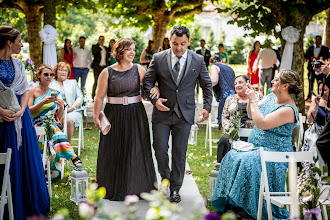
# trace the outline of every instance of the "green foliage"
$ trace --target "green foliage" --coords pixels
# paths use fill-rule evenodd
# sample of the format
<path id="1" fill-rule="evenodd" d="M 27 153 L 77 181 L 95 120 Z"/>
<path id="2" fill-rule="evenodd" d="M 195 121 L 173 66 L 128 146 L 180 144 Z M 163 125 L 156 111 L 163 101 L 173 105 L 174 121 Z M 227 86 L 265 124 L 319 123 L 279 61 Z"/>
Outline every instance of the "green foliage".
<path id="1" fill-rule="evenodd" d="M 241 120 L 243 116 L 242 117 L 243 111 L 241 110 L 239 110 L 237 114 L 230 119 L 231 122 L 228 129 L 225 129 L 225 131 L 227 135 L 228 139 L 235 140 L 235 141 L 239 139 L 238 130 L 242 127 Z"/>
<path id="2" fill-rule="evenodd" d="M 216 41 L 214 35 L 214 33 L 211 27 L 208 32 L 208 35 L 207 42 L 206 42 L 208 47 L 211 52 L 215 49 L 217 45 L 216 46 Z"/>
<path id="3" fill-rule="evenodd" d="M 191 34 L 190 35 L 191 40 L 190 44 L 190 48 L 193 52 L 194 51 L 199 47 L 200 47 L 200 39 L 202 39 L 202 32 L 203 26 L 199 23 L 191 23 L 186 25 L 190 31 Z"/>
<path id="4" fill-rule="evenodd" d="M 307 37 L 306 41 L 304 43 L 304 49 L 305 51 L 309 48 L 308 47 L 314 44 L 314 36 L 313 38 L 312 34 L 309 34 Z"/>
<path id="5" fill-rule="evenodd" d="M 226 39 L 226 36 L 225 31 L 222 31 L 220 35 L 219 39 L 217 42 L 216 48 L 220 43 L 224 43 Z M 226 46 L 224 45 L 225 46 L 224 48 L 226 51 Z"/>
<path id="6" fill-rule="evenodd" d="M 0 20 L 0 25 L 4 25 L 7 21 L 7 25 L 15 27 L 21 34 L 21 37 L 23 42 L 27 42 L 27 32 L 25 15 L 21 12 L 15 9 L 10 9 L 6 8 L 8 9 L 0 9 L 0 15 L 1 13 Z"/>
<path id="7" fill-rule="evenodd" d="M 241 64 L 245 63 L 246 59 L 245 60 L 246 54 L 246 47 L 245 42 L 243 38 L 236 38 L 235 42 L 234 43 L 232 48 L 232 52 L 229 59 L 232 64 Z"/>

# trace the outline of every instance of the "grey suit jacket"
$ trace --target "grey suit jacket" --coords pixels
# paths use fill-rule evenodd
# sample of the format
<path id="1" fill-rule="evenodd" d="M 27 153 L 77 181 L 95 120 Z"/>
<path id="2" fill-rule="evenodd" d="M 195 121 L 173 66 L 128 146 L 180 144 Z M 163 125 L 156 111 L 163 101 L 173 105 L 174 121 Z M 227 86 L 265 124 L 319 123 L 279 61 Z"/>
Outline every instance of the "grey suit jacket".
<path id="1" fill-rule="evenodd" d="M 203 91 L 203 108 L 210 112 L 211 111 L 212 95 L 212 84 L 207 70 L 205 64 L 203 56 L 197 54 L 189 50 L 188 51 L 187 60 L 184 73 L 182 75 L 181 81 L 176 84 L 173 78 L 171 60 L 171 49 L 170 49 L 154 54 L 153 58 L 146 73 L 143 83 L 143 88 L 148 96 L 149 96 L 151 90 L 157 81 L 160 92 L 160 97 L 168 100 L 163 104 L 171 109 L 168 111 L 160 111 L 154 106 L 152 118 L 152 122 L 159 122 L 168 120 L 169 115 L 174 111 L 174 107 L 177 102 L 185 120 L 190 124 L 194 124 L 195 106 L 195 100 L 194 96 L 196 83 L 198 80 Z M 157 98 L 150 100 L 155 105 Z"/>
<path id="2" fill-rule="evenodd" d="M 76 80 L 72 80 L 66 79 L 67 80 L 63 81 L 63 86 L 65 99 L 65 103 L 71 106 L 74 102 L 80 103 L 80 108 L 78 108 L 75 110 L 73 111 L 79 111 L 83 110 L 81 107 L 81 106 L 83 102 L 83 95 L 80 89 Z M 56 90 L 60 92 L 61 88 L 57 80 L 53 79 L 49 86 L 49 87 L 54 90 Z"/>

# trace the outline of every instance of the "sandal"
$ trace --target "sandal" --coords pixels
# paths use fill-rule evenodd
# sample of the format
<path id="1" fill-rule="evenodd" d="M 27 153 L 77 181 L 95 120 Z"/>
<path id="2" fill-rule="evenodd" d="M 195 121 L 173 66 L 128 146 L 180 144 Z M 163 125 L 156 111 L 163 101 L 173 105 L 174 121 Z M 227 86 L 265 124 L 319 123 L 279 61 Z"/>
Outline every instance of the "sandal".
<path id="1" fill-rule="evenodd" d="M 82 164 L 82 162 L 78 156 L 75 157 L 75 158 L 71 160 L 74 166 L 75 166 L 80 163 Z"/>

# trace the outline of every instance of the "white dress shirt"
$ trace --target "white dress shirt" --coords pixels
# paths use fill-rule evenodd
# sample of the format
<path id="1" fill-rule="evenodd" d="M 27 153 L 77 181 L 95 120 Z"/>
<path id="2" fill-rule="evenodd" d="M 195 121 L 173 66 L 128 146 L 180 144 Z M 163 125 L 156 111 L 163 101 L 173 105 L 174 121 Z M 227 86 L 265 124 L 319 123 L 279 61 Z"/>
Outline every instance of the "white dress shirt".
<path id="1" fill-rule="evenodd" d="M 106 50 L 104 46 L 100 46 L 101 50 L 101 57 L 100 64 L 98 65 L 102 66 L 106 66 Z"/>
<path id="2" fill-rule="evenodd" d="M 205 56 L 206 48 L 204 47 L 205 48 L 201 48 L 201 55 L 204 56 Z"/>
<path id="3" fill-rule="evenodd" d="M 318 46 L 314 45 L 314 52 L 313 50 L 314 57 L 317 57 L 315 58 L 319 57 L 319 55 L 321 51 L 321 45 L 317 47 Z"/>
<path id="4" fill-rule="evenodd" d="M 84 48 L 79 47 L 81 46 L 76 46 L 78 47 L 73 48 L 73 66 L 77 68 L 90 68 L 92 62 L 91 53 L 88 49 Z"/>
<path id="5" fill-rule="evenodd" d="M 185 65 L 187 58 L 187 51 L 188 51 L 187 49 L 180 59 L 180 71 L 178 75 L 178 79 L 179 78 L 183 71 L 183 69 Z M 171 48 L 171 59 L 172 69 L 173 69 L 175 64 L 176 64 L 179 59 L 174 53 Z"/>

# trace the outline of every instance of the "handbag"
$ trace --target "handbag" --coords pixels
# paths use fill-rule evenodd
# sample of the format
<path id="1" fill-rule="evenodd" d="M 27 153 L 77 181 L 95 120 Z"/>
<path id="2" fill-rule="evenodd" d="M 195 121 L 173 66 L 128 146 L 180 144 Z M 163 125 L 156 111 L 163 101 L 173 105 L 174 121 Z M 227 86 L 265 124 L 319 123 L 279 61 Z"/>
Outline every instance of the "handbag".
<path id="1" fill-rule="evenodd" d="M 256 150 L 255 146 L 251 143 L 245 141 L 237 140 L 238 141 L 233 141 L 232 144 L 232 148 L 238 151 L 239 152 L 244 152 L 249 151 Z"/>
<path id="2" fill-rule="evenodd" d="M 15 94 L 12 89 L 8 89 L 1 92 L 0 93 L 0 106 L 1 108 L 10 110 L 14 112 L 17 112 L 21 110 L 21 106 L 19 105 L 18 100 Z M 3 122 L 3 119 L 0 115 L 0 122 Z"/>
<path id="3" fill-rule="evenodd" d="M 101 127 L 101 131 L 103 135 L 107 135 L 111 128 L 111 125 L 108 119 L 105 115 L 103 111 L 101 111 L 99 115 L 99 118 Z"/>

